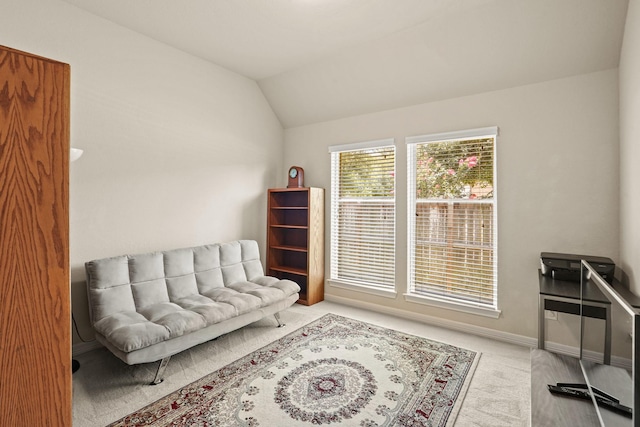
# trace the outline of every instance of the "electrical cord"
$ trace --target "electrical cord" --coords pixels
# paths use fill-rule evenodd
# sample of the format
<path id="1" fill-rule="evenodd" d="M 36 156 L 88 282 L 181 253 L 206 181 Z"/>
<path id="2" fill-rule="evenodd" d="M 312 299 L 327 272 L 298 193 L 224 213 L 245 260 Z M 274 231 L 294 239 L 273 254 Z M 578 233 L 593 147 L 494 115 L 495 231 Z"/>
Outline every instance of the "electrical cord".
<path id="1" fill-rule="evenodd" d="M 90 340 L 85 340 L 80 333 L 79 330 L 77 323 L 73 314 L 71 311 L 72 321 L 76 334 L 82 342 L 88 342 L 95 341 L 95 338 Z M 76 359 L 72 359 L 72 373 L 74 373 L 80 368 L 80 364 Z"/>
<path id="2" fill-rule="evenodd" d="M 80 339 L 83 342 L 90 342 L 95 341 L 95 339 L 85 340 L 80 333 L 79 330 L 77 323 L 73 314 L 73 312 L 71 314 L 72 316 L 72 320 L 76 334 Z"/>

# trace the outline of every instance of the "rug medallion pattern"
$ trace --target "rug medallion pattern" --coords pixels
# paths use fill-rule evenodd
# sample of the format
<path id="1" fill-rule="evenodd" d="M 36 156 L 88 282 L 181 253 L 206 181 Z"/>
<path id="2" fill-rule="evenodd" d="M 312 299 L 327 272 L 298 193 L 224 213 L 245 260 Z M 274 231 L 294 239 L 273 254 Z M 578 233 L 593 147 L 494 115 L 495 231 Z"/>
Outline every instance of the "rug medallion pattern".
<path id="1" fill-rule="evenodd" d="M 379 426 L 447 426 L 454 421 L 479 353 L 335 315 L 329 314 L 317 320 L 124 418 L 111 426 L 246 426 L 255 427 L 341 425 L 370 427 Z"/>

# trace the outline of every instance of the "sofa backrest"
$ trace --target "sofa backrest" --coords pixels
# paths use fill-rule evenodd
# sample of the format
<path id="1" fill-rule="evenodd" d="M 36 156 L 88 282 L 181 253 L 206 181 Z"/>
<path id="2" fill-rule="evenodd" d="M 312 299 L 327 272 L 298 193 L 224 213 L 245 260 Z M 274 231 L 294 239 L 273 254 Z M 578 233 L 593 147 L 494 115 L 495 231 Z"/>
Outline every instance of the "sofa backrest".
<path id="1" fill-rule="evenodd" d="M 105 317 L 119 312 L 134 311 L 149 305 L 165 302 L 172 302 L 234 283 L 253 279 L 264 275 L 257 242 L 252 240 L 241 240 L 232 242 L 135 255 L 124 255 L 85 262 L 90 313 L 93 324 Z"/>

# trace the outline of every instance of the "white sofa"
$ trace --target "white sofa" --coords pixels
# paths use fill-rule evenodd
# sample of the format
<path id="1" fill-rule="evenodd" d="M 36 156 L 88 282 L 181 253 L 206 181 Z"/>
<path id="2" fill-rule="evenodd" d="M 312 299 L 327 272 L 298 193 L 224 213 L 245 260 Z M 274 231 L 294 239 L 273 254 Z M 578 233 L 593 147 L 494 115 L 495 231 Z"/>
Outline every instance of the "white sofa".
<path id="1" fill-rule="evenodd" d="M 250 240 L 239 241 L 136 255 L 125 255 L 85 262 L 91 323 L 95 329 L 96 339 L 128 365 L 161 361 L 153 384 L 160 383 L 167 364 L 172 355 L 273 314 L 281 327 L 277 313 L 294 304 L 299 297 L 300 287 L 294 282 L 264 275 L 257 242 Z"/>

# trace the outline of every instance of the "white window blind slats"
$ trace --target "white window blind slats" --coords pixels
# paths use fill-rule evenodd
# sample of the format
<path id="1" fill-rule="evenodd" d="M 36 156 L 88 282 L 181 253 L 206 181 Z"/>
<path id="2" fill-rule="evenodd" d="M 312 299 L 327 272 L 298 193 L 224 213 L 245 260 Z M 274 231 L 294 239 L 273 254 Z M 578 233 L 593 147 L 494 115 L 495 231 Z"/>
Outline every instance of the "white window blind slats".
<path id="1" fill-rule="evenodd" d="M 456 202 L 450 207 L 446 204 L 439 203 L 435 204 L 418 201 L 415 207 L 415 228 L 416 244 L 437 243 L 443 243 L 450 241 L 455 245 L 472 247 L 479 246 L 494 247 L 493 212 L 492 205 L 486 202 L 475 204 L 465 204 L 462 210 Z"/>
<path id="2" fill-rule="evenodd" d="M 361 248 L 369 249 L 374 247 L 377 249 L 382 249 L 386 247 L 392 248 L 394 241 L 393 236 L 379 236 L 373 235 L 361 236 L 353 233 L 346 235 L 344 233 L 340 233 L 341 240 L 343 244 L 339 250 L 345 252 L 352 252 L 356 251 L 361 252 L 365 251 Z M 387 251 L 381 251 L 384 253 Z"/>
<path id="3" fill-rule="evenodd" d="M 362 282 L 362 276 L 366 277 L 370 279 L 377 279 L 374 282 L 369 284 L 371 286 L 382 286 L 382 284 L 378 283 L 379 280 L 390 279 L 393 277 L 383 269 L 374 269 L 366 268 L 366 266 L 344 266 L 341 270 L 343 274 L 342 279 L 350 277 L 358 281 Z"/>
<path id="4" fill-rule="evenodd" d="M 432 265 L 426 266 L 417 266 L 416 271 L 418 276 L 426 277 L 433 276 L 429 278 L 433 281 L 445 283 L 449 281 L 454 282 L 465 282 L 470 289 L 486 290 L 489 295 L 493 293 L 492 289 L 488 289 L 482 286 L 482 280 L 491 280 L 494 276 L 490 274 L 480 274 L 474 277 L 471 281 L 467 275 L 461 275 L 451 271 L 452 269 L 446 266 L 439 267 Z M 418 287 L 427 288 L 429 287 L 429 283 L 419 283 Z"/>
<path id="5" fill-rule="evenodd" d="M 388 254 L 381 252 L 377 255 L 371 255 L 371 250 L 376 248 L 363 248 L 363 250 L 347 251 L 339 251 L 336 253 L 344 257 L 363 257 L 365 256 L 369 258 L 369 263 L 363 263 L 359 265 L 351 267 L 349 268 L 355 269 L 361 266 L 366 265 L 368 269 L 378 269 L 385 270 L 387 269 L 385 265 L 379 265 L 384 263 L 387 259 Z"/>
<path id="6" fill-rule="evenodd" d="M 343 150 L 331 149 L 332 167 L 331 279 L 371 287 L 393 289 L 395 284 L 395 148 L 392 144 L 369 147 L 367 143 L 358 145 L 359 149 L 354 150 L 347 146 L 339 146 Z"/>
<path id="7" fill-rule="evenodd" d="M 472 131 L 464 132 L 464 139 L 447 138 L 439 139 L 429 136 L 408 138 L 409 206 L 409 294 L 436 298 L 493 309 L 497 308 L 496 216 L 494 188 L 495 184 L 495 135 L 488 134 L 485 127 L 476 137 Z"/>

